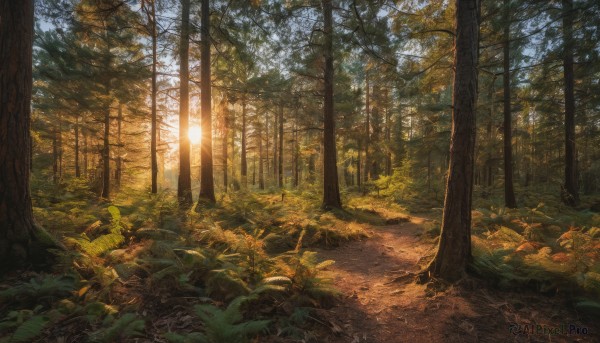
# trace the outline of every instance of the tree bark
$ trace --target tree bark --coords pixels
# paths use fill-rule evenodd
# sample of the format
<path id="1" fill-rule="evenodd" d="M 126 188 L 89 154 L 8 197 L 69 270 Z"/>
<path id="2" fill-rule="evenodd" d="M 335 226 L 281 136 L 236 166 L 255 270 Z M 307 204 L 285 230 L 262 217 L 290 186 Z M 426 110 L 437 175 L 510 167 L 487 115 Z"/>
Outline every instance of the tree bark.
<path id="1" fill-rule="evenodd" d="M 358 139 L 357 140 L 357 153 L 356 170 L 357 168 L 356 175 L 356 184 L 360 189 L 362 180 L 361 177 L 361 158 L 362 152 L 361 150 L 362 146 L 360 138 Z"/>
<path id="2" fill-rule="evenodd" d="M 156 194 L 158 189 L 158 172 L 157 149 L 157 38 L 155 4 L 155 0 L 151 0 L 151 7 L 148 20 L 151 26 L 152 52 L 152 74 L 151 107 L 151 172 L 152 176 L 151 193 Z"/>
<path id="3" fill-rule="evenodd" d="M 577 174 L 577 162 L 575 132 L 575 104 L 574 87 L 573 26 L 573 5 L 572 0 L 563 0 L 563 28 L 564 42 L 563 61 L 564 83 L 565 109 L 565 184 L 564 188 L 566 193 L 562 198 L 565 203 L 571 206 L 577 206 L 579 203 L 579 188 Z"/>
<path id="4" fill-rule="evenodd" d="M 370 89 L 369 76 L 369 72 L 370 71 L 366 70 L 365 87 L 366 97 L 365 101 L 366 112 L 365 135 L 365 142 L 364 146 L 365 150 L 364 166 L 365 164 L 364 173 L 364 186 L 366 187 L 367 182 L 369 181 L 370 159 L 369 153 L 370 135 Z"/>
<path id="5" fill-rule="evenodd" d="M 190 162 L 190 139 L 188 134 L 190 115 L 189 113 L 190 103 L 189 78 L 190 80 L 189 61 L 190 35 L 190 0 L 181 0 L 181 35 L 179 43 L 179 176 L 177 179 L 177 198 L 179 202 L 179 208 L 185 210 L 189 209 L 192 205 L 192 182 Z"/>
<path id="6" fill-rule="evenodd" d="M 263 152 L 263 148 L 262 139 L 263 141 L 262 132 L 262 124 L 261 126 L 258 122 L 257 129 L 257 141 L 259 153 L 258 163 L 258 167 L 259 171 L 258 170 L 259 178 L 259 187 L 260 191 L 265 189 L 264 176 L 264 167 Z"/>
<path id="7" fill-rule="evenodd" d="M 509 208 L 517 208 L 513 185 L 513 172 L 512 149 L 512 122 L 510 76 L 510 0 L 504 0 L 504 19 L 505 23 L 504 28 L 503 65 L 504 110 L 503 141 L 504 149 L 504 180 L 505 206 Z"/>
<path id="8" fill-rule="evenodd" d="M 433 260 L 427 268 L 426 274 L 444 279 L 448 281 L 455 281 L 463 277 L 466 271 L 467 265 L 471 258 L 471 213 L 475 136 L 476 132 L 475 117 L 477 94 L 477 77 L 479 18 L 479 0 L 456 0 L 455 51 L 454 60 L 455 68 L 453 92 L 453 100 L 452 127 L 450 151 L 450 164 L 448 174 L 440 240 L 436 254 Z"/>
<path id="9" fill-rule="evenodd" d="M 391 112 L 389 108 L 389 102 L 388 91 L 387 87 L 384 91 L 384 107 L 386 123 L 385 124 L 386 154 L 385 172 L 387 176 L 391 176 L 392 172 L 392 163 L 391 140 Z"/>
<path id="10" fill-rule="evenodd" d="M 273 178 L 273 182 L 276 186 L 277 183 L 278 177 L 278 157 L 277 159 L 278 153 L 278 124 L 279 116 L 276 114 L 274 114 L 274 119 L 275 121 L 273 127 Z"/>
<path id="11" fill-rule="evenodd" d="M 103 159 L 102 178 L 103 182 L 101 198 L 110 199 L 110 136 L 109 138 L 110 130 L 110 104 L 106 103 L 104 111 L 104 129 L 103 138 L 102 161 Z M 107 83 L 105 86 L 105 94 L 108 98 L 109 92 L 109 86 Z"/>
<path id="12" fill-rule="evenodd" d="M 52 264 L 45 248 L 56 245 L 47 233 L 34 222 L 29 186 L 31 138 L 30 129 L 32 82 L 33 4 L 33 0 L 0 1 L 1 18 L 0 23 L 0 77 L 0 271 L 19 268 L 32 264 L 37 265 Z"/>
<path id="13" fill-rule="evenodd" d="M 223 107 L 222 105 L 223 115 L 223 126 L 222 149 L 222 163 L 223 181 L 224 191 L 227 192 L 228 186 L 228 144 L 229 124 L 229 120 L 228 101 L 226 95 L 222 101 Z"/>
<path id="14" fill-rule="evenodd" d="M 117 150 L 116 169 L 115 178 L 117 190 L 121 186 L 122 172 L 122 151 L 121 153 L 122 145 L 122 126 L 123 118 L 122 105 L 120 102 L 118 106 L 117 125 Z"/>
<path id="15" fill-rule="evenodd" d="M 299 106 L 297 103 L 296 105 L 294 123 L 294 177 L 294 181 L 293 185 L 296 189 L 299 185 L 299 173 L 300 149 L 298 139 L 298 118 Z"/>
<path id="16" fill-rule="evenodd" d="M 336 147 L 335 132 L 333 75 L 334 77 L 333 60 L 333 14 L 332 0 L 322 0 L 323 13 L 324 19 L 324 35 L 325 37 L 323 55 L 325 60 L 324 79 L 324 122 L 323 145 L 324 156 L 323 157 L 323 187 L 324 187 L 322 208 L 327 209 L 338 208 L 342 207 L 339 191 L 337 168 Z"/>
<path id="17" fill-rule="evenodd" d="M 247 135 L 246 104 L 245 93 L 242 96 L 242 117 L 241 140 L 241 162 L 240 166 L 241 174 L 241 182 L 243 187 L 246 188 L 247 186 L 247 154 L 246 149 Z"/>
<path id="18" fill-rule="evenodd" d="M 283 189 L 283 151 L 284 133 L 283 129 L 284 125 L 284 108 L 283 103 L 280 103 L 279 114 L 279 142 L 278 149 L 279 147 L 278 160 L 278 187 Z"/>
<path id="19" fill-rule="evenodd" d="M 75 155 L 74 159 L 75 165 L 75 177 L 78 178 L 81 176 L 80 166 L 79 159 L 80 150 L 79 143 L 79 117 L 77 114 L 75 117 Z"/>
<path id="20" fill-rule="evenodd" d="M 215 203 L 213 172 L 212 147 L 212 129 L 211 106 L 211 90 L 210 47 L 210 25 L 209 0 L 202 0 L 201 5 L 201 119 L 202 133 L 201 156 L 201 179 L 199 199 L 198 206 L 202 202 L 206 202 L 210 205 Z M 195 208 L 199 210 L 200 205 Z"/>

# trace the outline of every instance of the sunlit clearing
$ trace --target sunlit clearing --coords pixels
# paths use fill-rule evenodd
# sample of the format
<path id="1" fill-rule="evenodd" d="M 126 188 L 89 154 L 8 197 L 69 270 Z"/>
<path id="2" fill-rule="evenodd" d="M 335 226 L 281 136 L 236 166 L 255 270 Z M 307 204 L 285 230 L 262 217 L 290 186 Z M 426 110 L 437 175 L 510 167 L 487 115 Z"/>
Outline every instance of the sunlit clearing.
<path id="1" fill-rule="evenodd" d="M 188 136 L 192 144 L 196 144 L 200 143 L 202 135 L 202 132 L 200 127 L 198 126 L 190 126 L 188 130 Z"/>

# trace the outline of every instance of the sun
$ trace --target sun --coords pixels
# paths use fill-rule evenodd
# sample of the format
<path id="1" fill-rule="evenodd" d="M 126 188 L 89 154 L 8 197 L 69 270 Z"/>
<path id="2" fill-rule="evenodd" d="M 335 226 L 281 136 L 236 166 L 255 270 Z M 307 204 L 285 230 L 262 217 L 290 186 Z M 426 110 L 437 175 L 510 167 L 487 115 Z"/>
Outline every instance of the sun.
<path id="1" fill-rule="evenodd" d="M 188 135 L 189 139 L 192 144 L 196 144 L 200 143 L 202 136 L 202 132 L 200 127 L 198 126 L 190 126 L 188 130 Z"/>

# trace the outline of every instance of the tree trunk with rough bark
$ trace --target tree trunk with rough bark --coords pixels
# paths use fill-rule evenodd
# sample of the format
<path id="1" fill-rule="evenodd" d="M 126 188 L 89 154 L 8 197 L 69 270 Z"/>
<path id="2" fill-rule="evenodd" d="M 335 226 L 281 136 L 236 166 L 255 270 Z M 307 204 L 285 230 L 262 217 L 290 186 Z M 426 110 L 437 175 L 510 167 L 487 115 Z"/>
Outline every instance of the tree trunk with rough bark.
<path id="1" fill-rule="evenodd" d="M 444 206 L 441 233 L 437 253 L 423 275 L 436 277 L 451 281 L 456 281 L 465 275 L 467 266 L 471 258 L 471 215 L 475 140 L 476 128 L 475 123 L 478 75 L 477 71 L 478 55 L 479 15 L 479 0 L 456 0 L 455 51 L 454 60 L 455 72 L 454 76 L 452 126 L 450 153 L 450 161 Z"/>
<path id="2" fill-rule="evenodd" d="M 188 133 L 189 129 L 189 45 L 190 25 L 189 21 L 190 13 L 190 0 L 181 0 L 182 6 L 180 45 L 180 67 L 179 74 L 180 78 L 179 121 L 179 164 L 178 187 L 177 192 L 179 207 L 185 210 L 189 209 L 193 203 L 191 187 L 190 141 Z"/>
<path id="3" fill-rule="evenodd" d="M 32 0 L 0 2 L 0 73 L 0 272 L 32 265 L 48 265 L 54 262 L 46 248 L 58 246 L 47 233 L 34 222 L 29 186 L 31 138 L 30 129 L 32 84 L 33 4 Z"/>
<path id="4" fill-rule="evenodd" d="M 202 132 L 201 155 L 201 166 L 200 191 L 198 205 L 205 202 L 211 205 L 216 202 L 214 190 L 213 167 L 212 140 L 211 96 L 210 35 L 210 15 L 209 0 L 202 0 L 201 5 L 201 120 Z M 195 208 L 199 210 L 200 205 Z"/>
<path id="5" fill-rule="evenodd" d="M 509 208 L 516 208 L 517 206 L 514 192 L 513 181 L 512 139 L 512 121 L 511 100 L 510 77 L 510 0 L 504 0 L 504 19 L 505 23 L 504 28 L 503 65 L 504 110 L 503 141 L 504 151 L 504 180 L 505 206 Z"/>
<path id="6" fill-rule="evenodd" d="M 278 160 L 278 187 L 283 189 L 283 151 L 284 133 L 283 129 L 284 125 L 284 106 L 281 102 L 279 112 L 279 142 L 278 149 L 279 147 Z"/>
<path id="7" fill-rule="evenodd" d="M 333 79 L 334 74 L 333 61 L 333 14 L 333 6 L 331 0 L 322 0 L 323 13 L 324 19 L 324 35 L 325 37 L 323 54 L 325 59 L 324 80 L 324 122 L 323 145 L 323 184 L 324 190 L 322 208 L 327 209 L 338 208 L 342 207 L 339 191 L 337 168 L 336 148 L 335 131 Z"/>
<path id="8" fill-rule="evenodd" d="M 564 50 L 563 55 L 564 88 L 565 104 L 565 180 L 563 200 L 567 205 L 576 206 L 579 204 L 579 189 L 577 173 L 577 159 L 575 135 L 575 107 L 574 84 L 574 61 L 573 52 L 574 48 L 573 39 L 573 4 L 572 0 L 563 0 L 563 41 Z"/>
<path id="9" fill-rule="evenodd" d="M 248 180 L 247 171 L 247 153 L 246 149 L 247 141 L 247 129 L 246 106 L 246 102 L 245 95 L 243 93 L 241 103 L 242 101 L 242 112 L 241 143 L 241 162 L 240 160 L 241 179 L 242 187 L 247 188 L 247 178 Z"/>

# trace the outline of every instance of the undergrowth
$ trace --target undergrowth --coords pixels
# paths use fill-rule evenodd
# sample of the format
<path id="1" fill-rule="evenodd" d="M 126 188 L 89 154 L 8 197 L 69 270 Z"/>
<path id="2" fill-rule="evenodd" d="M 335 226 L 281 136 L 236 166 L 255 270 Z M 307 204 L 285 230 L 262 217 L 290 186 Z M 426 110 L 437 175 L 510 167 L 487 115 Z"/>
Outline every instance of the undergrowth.
<path id="1" fill-rule="evenodd" d="M 337 294 L 330 280 L 321 276 L 321 271 L 334 261 L 321 261 L 309 248 L 337 246 L 344 241 L 368 237 L 361 225 L 340 215 L 318 211 L 318 203 L 308 195 L 289 193 L 282 199 L 280 194 L 255 194 L 236 192 L 224 195 L 217 207 L 201 211 L 178 212 L 175 198 L 169 193 L 150 195 L 137 191 L 105 203 L 92 200 L 91 193 L 77 181 L 72 190 L 37 195 L 35 211 L 37 218 L 68 246 L 51 274 L 28 273 L 6 277 L 0 284 L 0 342 L 44 341 L 42 337 L 58 337 L 65 342 L 111 342 L 132 340 L 136 338 L 177 342 L 246 342 L 261 336 L 280 336 L 300 340 L 311 336 L 308 319 L 312 308 L 329 306 Z M 179 320 L 182 316 L 192 318 L 189 326 L 176 329 L 170 325 L 152 324 Z"/>

